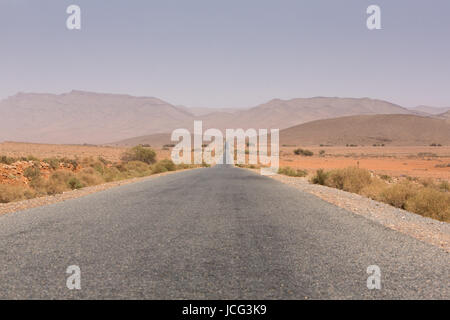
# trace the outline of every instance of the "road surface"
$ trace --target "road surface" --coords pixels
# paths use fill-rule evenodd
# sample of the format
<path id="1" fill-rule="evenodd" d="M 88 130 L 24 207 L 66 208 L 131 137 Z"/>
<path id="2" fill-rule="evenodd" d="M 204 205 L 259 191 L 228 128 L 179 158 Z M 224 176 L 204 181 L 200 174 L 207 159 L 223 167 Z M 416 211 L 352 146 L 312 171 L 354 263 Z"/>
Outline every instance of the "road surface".
<path id="1" fill-rule="evenodd" d="M 121 299 L 297 299 L 449 298 L 449 255 L 440 249 L 384 227 L 270 178 L 226 165 L 186 171 L 112 189 L 80 198 L 48 206 L 0 216 L 0 298 Z M 67 266 L 78 265 L 81 272 L 81 290 L 69 290 L 66 285 Z M 381 271 L 381 290 L 368 290 L 367 285 L 367 268 L 371 265 L 378 265 Z"/>

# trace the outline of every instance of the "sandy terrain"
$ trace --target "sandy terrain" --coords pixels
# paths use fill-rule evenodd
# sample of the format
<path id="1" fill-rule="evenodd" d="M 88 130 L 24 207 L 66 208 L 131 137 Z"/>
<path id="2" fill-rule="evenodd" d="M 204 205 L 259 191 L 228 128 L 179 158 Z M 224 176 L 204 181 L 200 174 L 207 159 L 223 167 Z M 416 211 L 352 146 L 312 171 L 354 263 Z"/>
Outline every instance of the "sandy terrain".
<path id="1" fill-rule="evenodd" d="M 371 170 L 379 174 L 385 174 L 395 177 L 406 176 L 424 178 L 444 179 L 450 181 L 450 167 L 444 166 L 450 163 L 450 147 L 311 147 L 305 148 L 314 152 L 314 156 L 308 157 L 294 155 L 293 151 L 297 147 L 281 147 L 280 165 L 306 169 L 311 171 L 322 168 L 327 169 L 343 168 L 351 166 L 357 166 Z M 318 155 L 320 150 L 324 150 L 326 155 L 322 156 Z"/>
<path id="2" fill-rule="evenodd" d="M 327 169 L 342 168 L 358 165 L 362 168 L 366 168 L 380 174 L 386 174 L 394 177 L 407 176 L 423 178 L 430 178 L 450 180 L 450 167 L 444 166 L 450 163 L 450 146 L 442 147 L 309 147 L 305 148 L 314 152 L 314 157 L 308 157 L 294 155 L 293 150 L 298 147 L 281 147 L 281 153 L 280 165 L 305 169 L 312 171 L 322 168 Z M 58 145 L 4 142 L 0 144 L 0 155 L 6 155 L 12 157 L 16 157 L 32 155 L 41 159 L 52 157 L 83 158 L 100 156 L 111 161 L 118 161 L 126 148 L 122 147 L 89 146 L 75 145 Z M 170 158 L 170 150 L 156 149 L 158 159 Z M 325 156 L 319 156 L 320 149 L 325 151 Z"/>
<path id="3" fill-rule="evenodd" d="M 128 148 L 122 147 L 96 146 L 84 145 L 67 145 L 45 144 L 24 143 L 10 142 L 0 143 L 0 155 L 6 155 L 10 157 L 19 157 L 32 155 L 40 159 L 55 157 L 61 158 L 66 157 L 70 159 L 78 158 L 81 159 L 91 157 L 97 158 L 98 157 L 102 157 L 107 160 L 115 162 L 120 160 L 121 155 Z M 161 160 L 170 157 L 170 151 L 161 149 L 156 150 L 158 159 Z"/>

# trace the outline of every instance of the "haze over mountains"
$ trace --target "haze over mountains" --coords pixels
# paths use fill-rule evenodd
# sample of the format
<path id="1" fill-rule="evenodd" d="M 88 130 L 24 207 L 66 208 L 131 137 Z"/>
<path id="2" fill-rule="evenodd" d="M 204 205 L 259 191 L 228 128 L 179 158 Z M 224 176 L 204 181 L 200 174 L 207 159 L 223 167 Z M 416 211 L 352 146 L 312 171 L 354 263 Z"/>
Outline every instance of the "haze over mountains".
<path id="1" fill-rule="evenodd" d="M 280 144 L 293 145 L 333 145 L 337 146 L 354 145 L 360 145 L 370 146 L 374 144 L 380 145 L 382 144 L 400 146 L 427 146 L 433 143 L 445 145 L 450 145 L 450 123 L 444 120 L 435 118 L 412 115 L 405 115 L 397 114 L 395 115 L 360 115 L 313 121 L 286 129 L 280 132 Z"/>
<path id="2" fill-rule="evenodd" d="M 321 97 L 286 100 L 275 99 L 261 105 L 247 109 L 221 108 L 223 109 L 193 108 L 177 106 L 153 97 L 137 97 L 126 95 L 96 93 L 80 91 L 73 91 L 68 93 L 58 95 L 48 94 L 20 93 L 4 100 L 0 101 L 0 141 L 14 141 L 69 144 L 103 144 L 126 140 L 128 144 L 132 144 L 135 138 L 143 144 L 150 136 L 161 142 L 176 128 L 185 128 L 192 130 L 194 120 L 203 120 L 203 130 L 210 128 L 217 128 L 221 130 L 228 128 L 276 128 L 283 129 L 316 120 L 356 115 L 397 114 L 418 114 L 418 112 L 381 100 L 365 98 L 335 98 Z"/>
<path id="3" fill-rule="evenodd" d="M 444 108 L 428 106 L 425 106 L 421 105 L 423 106 L 418 106 L 411 109 L 411 110 L 423 113 L 434 115 L 438 115 L 446 112 L 450 110 L 450 106 L 449 108 Z"/>

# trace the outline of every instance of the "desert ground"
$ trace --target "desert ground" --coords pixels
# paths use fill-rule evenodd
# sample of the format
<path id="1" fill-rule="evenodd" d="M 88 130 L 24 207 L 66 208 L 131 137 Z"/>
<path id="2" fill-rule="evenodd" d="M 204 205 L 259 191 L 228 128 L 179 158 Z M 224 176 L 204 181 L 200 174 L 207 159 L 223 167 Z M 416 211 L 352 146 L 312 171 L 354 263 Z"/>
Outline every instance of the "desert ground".
<path id="1" fill-rule="evenodd" d="M 372 171 L 378 174 L 387 175 L 394 177 L 405 177 L 432 178 L 438 180 L 445 180 L 450 181 L 450 147 L 446 146 L 440 147 L 416 147 L 410 146 L 406 147 L 374 147 L 370 146 L 358 147 L 309 147 L 303 148 L 313 151 L 314 155 L 310 157 L 295 155 L 293 151 L 298 147 L 280 147 L 280 165 L 303 169 L 310 171 L 322 168 L 329 169 L 345 168 L 351 166 L 358 166 Z M 325 152 L 323 155 L 318 155 L 321 150 Z"/>
<path id="2" fill-rule="evenodd" d="M 128 148 L 126 147 L 117 147 L 88 145 L 72 145 L 50 144 L 24 143 L 14 142 L 4 142 L 0 144 L 0 155 L 5 155 L 11 157 L 26 157 L 30 155 L 42 159 L 54 157 L 61 158 L 65 157 L 71 159 L 78 158 L 80 159 L 92 157 L 96 158 L 101 157 L 109 161 L 116 162 L 120 160 L 121 156 Z M 158 160 L 169 158 L 170 156 L 170 150 L 156 149 Z"/>
<path id="3" fill-rule="evenodd" d="M 348 147 L 329 147 L 325 146 L 307 147 L 303 148 L 313 151 L 314 155 L 310 157 L 295 155 L 293 151 L 302 146 L 281 146 L 280 151 L 280 165 L 313 171 L 321 168 L 330 169 L 345 168 L 351 166 L 357 166 L 368 169 L 378 174 L 388 175 L 392 177 L 405 177 L 432 178 L 438 180 L 450 180 L 450 146 L 434 147 L 415 146 L 377 147 L 368 146 Z M 119 147 L 84 145 L 63 145 L 5 142 L 0 144 L 0 155 L 5 155 L 11 157 L 25 157 L 31 155 L 41 159 L 55 157 L 61 158 L 66 157 L 71 159 L 78 158 L 100 157 L 113 162 L 119 161 L 126 147 Z M 170 158 L 170 150 L 166 148 L 156 148 L 158 160 Z M 319 154 L 322 149 L 326 153 L 322 155 Z"/>

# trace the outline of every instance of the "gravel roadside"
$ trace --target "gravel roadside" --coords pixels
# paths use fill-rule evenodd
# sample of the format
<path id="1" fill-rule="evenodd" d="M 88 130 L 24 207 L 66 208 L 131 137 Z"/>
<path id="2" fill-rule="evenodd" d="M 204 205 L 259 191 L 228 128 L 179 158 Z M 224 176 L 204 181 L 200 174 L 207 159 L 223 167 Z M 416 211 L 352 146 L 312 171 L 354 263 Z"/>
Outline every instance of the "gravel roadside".
<path id="1" fill-rule="evenodd" d="M 400 209 L 391 206 L 362 196 L 337 189 L 319 185 L 310 184 L 306 178 L 291 177 L 282 175 L 275 175 L 270 177 L 283 183 L 288 184 L 298 189 L 312 194 L 328 202 L 379 223 L 387 227 L 438 247 L 450 253 L 450 224 L 425 217 Z"/>

